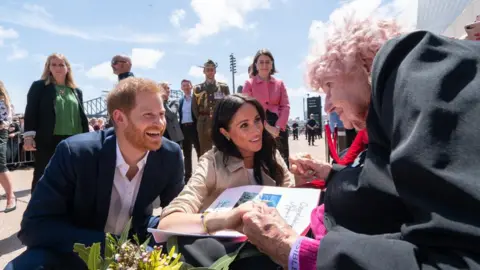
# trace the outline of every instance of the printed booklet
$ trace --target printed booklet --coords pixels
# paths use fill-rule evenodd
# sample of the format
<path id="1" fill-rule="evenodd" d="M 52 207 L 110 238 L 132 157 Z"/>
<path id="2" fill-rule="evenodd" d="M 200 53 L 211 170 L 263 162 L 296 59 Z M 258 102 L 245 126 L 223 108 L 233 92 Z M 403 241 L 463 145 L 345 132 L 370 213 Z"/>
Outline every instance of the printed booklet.
<path id="1" fill-rule="evenodd" d="M 295 231 L 300 235 L 304 235 L 308 232 L 309 228 L 311 212 L 317 207 L 320 200 L 321 190 L 317 189 L 299 188 L 289 188 L 277 187 L 254 185 L 231 188 L 225 190 L 210 206 L 206 211 L 211 212 L 216 212 L 229 211 L 243 203 L 251 200 L 264 202 L 271 207 L 275 207 L 280 214 Z M 166 242 L 170 236 L 175 235 L 207 237 L 232 238 L 241 241 L 245 240 L 245 235 L 235 231 L 219 231 L 212 235 L 202 234 L 195 234 L 154 229 L 148 229 L 153 235 L 157 243 Z"/>

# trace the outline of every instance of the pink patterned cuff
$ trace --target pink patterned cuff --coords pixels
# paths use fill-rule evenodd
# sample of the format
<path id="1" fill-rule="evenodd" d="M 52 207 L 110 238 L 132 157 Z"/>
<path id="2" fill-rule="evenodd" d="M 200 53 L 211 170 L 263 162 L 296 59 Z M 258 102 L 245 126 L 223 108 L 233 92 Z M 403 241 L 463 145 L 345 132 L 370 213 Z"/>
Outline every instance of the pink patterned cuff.
<path id="1" fill-rule="evenodd" d="M 288 270 L 312 270 L 316 269 L 316 261 L 318 250 L 320 245 L 320 241 L 312 239 L 305 237 L 300 237 L 295 243 L 290 253 L 289 260 L 289 265 Z"/>
<path id="2" fill-rule="evenodd" d="M 320 242 L 321 241 L 308 238 L 306 238 L 301 241 L 299 255 L 299 270 L 312 270 L 316 269 L 317 255 L 319 249 L 320 243 Z"/>
<path id="3" fill-rule="evenodd" d="M 324 224 L 324 216 L 325 208 L 324 204 L 322 204 L 314 209 L 311 214 L 311 220 L 310 227 L 315 237 L 315 239 L 320 240 L 326 235 L 327 231 L 327 230 Z"/>

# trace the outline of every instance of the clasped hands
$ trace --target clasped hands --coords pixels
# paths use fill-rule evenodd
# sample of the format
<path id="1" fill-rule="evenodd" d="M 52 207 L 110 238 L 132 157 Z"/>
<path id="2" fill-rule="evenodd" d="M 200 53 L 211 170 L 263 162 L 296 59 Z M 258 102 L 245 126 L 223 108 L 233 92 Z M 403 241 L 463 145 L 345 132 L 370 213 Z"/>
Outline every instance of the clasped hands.
<path id="1" fill-rule="evenodd" d="M 216 219 L 224 223 L 217 228 L 220 229 L 227 229 L 239 231 L 247 236 L 249 241 L 256 246 L 259 250 L 267 255 L 274 261 L 285 268 L 288 266 L 288 259 L 291 249 L 299 236 L 281 216 L 277 210 L 262 202 L 249 201 L 228 212 L 218 213 L 223 216 Z M 290 170 L 296 176 L 296 186 L 300 185 L 313 177 L 324 179 L 328 176 L 332 168 L 330 164 L 312 159 L 308 154 L 297 154 L 289 159 L 291 166 Z"/>
<path id="2" fill-rule="evenodd" d="M 288 264 L 288 256 L 293 245 L 299 236 L 286 222 L 280 215 L 276 209 L 268 206 L 266 203 L 262 202 L 249 201 L 244 203 L 228 212 L 218 212 L 211 215 L 207 215 L 206 219 L 207 226 L 215 231 L 220 229 L 235 230 L 246 235 L 249 241 L 254 245 L 263 253 L 269 256 L 274 262 L 286 268 Z"/>
<path id="3" fill-rule="evenodd" d="M 316 178 L 325 180 L 331 172 L 332 168 L 331 164 L 313 159 L 310 154 L 304 153 L 299 153 L 289 158 L 290 168 L 291 173 L 294 174 L 295 178 L 296 186 L 300 186 L 305 184 L 311 181 Z"/>

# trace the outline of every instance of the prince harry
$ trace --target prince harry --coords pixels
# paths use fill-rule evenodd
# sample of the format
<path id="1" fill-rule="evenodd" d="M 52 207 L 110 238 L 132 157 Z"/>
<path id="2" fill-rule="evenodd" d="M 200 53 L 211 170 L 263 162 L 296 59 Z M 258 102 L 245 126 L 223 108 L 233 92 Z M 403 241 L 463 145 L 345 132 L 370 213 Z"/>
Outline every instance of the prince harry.
<path id="1" fill-rule="evenodd" d="M 82 243 L 88 246 L 96 242 L 104 242 L 105 233 L 120 234 L 127 222 L 132 217 L 132 233 L 137 234 L 141 240 L 147 239 L 147 227 L 157 228 L 159 218 L 152 215 L 154 199 L 160 197 L 162 207 L 166 206 L 177 196 L 184 186 L 184 169 L 182 153 L 178 145 L 162 137 L 166 126 L 165 111 L 159 87 L 156 82 L 146 79 L 130 77 L 121 81 L 108 95 L 107 102 L 108 112 L 114 123 L 114 128 L 106 131 L 84 133 L 67 139 L 61 142 L 40 180 L 24 214 L 18 237 L 27 247 L 26 251 L 9 264 L 10 269 L 85 269 L 84 264 L 72 250 L 74 243 Z"/>

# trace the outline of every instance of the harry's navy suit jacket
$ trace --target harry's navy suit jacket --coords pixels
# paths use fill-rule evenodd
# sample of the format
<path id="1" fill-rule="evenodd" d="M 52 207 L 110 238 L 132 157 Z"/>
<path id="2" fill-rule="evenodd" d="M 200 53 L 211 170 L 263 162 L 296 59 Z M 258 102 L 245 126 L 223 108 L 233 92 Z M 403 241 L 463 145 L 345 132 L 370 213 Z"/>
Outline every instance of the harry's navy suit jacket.
<path id="1" fill-rule="evenodd" d="M 112 129 L 105 131 L 85 133 L 68 138 L 59 144 L 53 156 L 35 190 L 24 214 L 18 236 L 22 243 L 28 247 L 47 248 L 59 251 L 72 252 L 74 243 L 81 243 L 88 245 L 97 242 L 104 242 L 105 237 L 104 228 L 107 220 L 116 165 L 116 137 Z M 160 197 L 162 207 L 167 206 L 180 192 L 184 186 L 184 168 L 182 154 L 179 145 L 163 138 L 162 146 L 159 150 L 150 152 L 144 170 L 136 201 L 134 205 L 132 216 L 132 233 L 137 234 L 141 240 L 146 239 L 147 233 L 147 226 L 152 214 L 153 208 L 152 204 L 156 198 Z"/>

